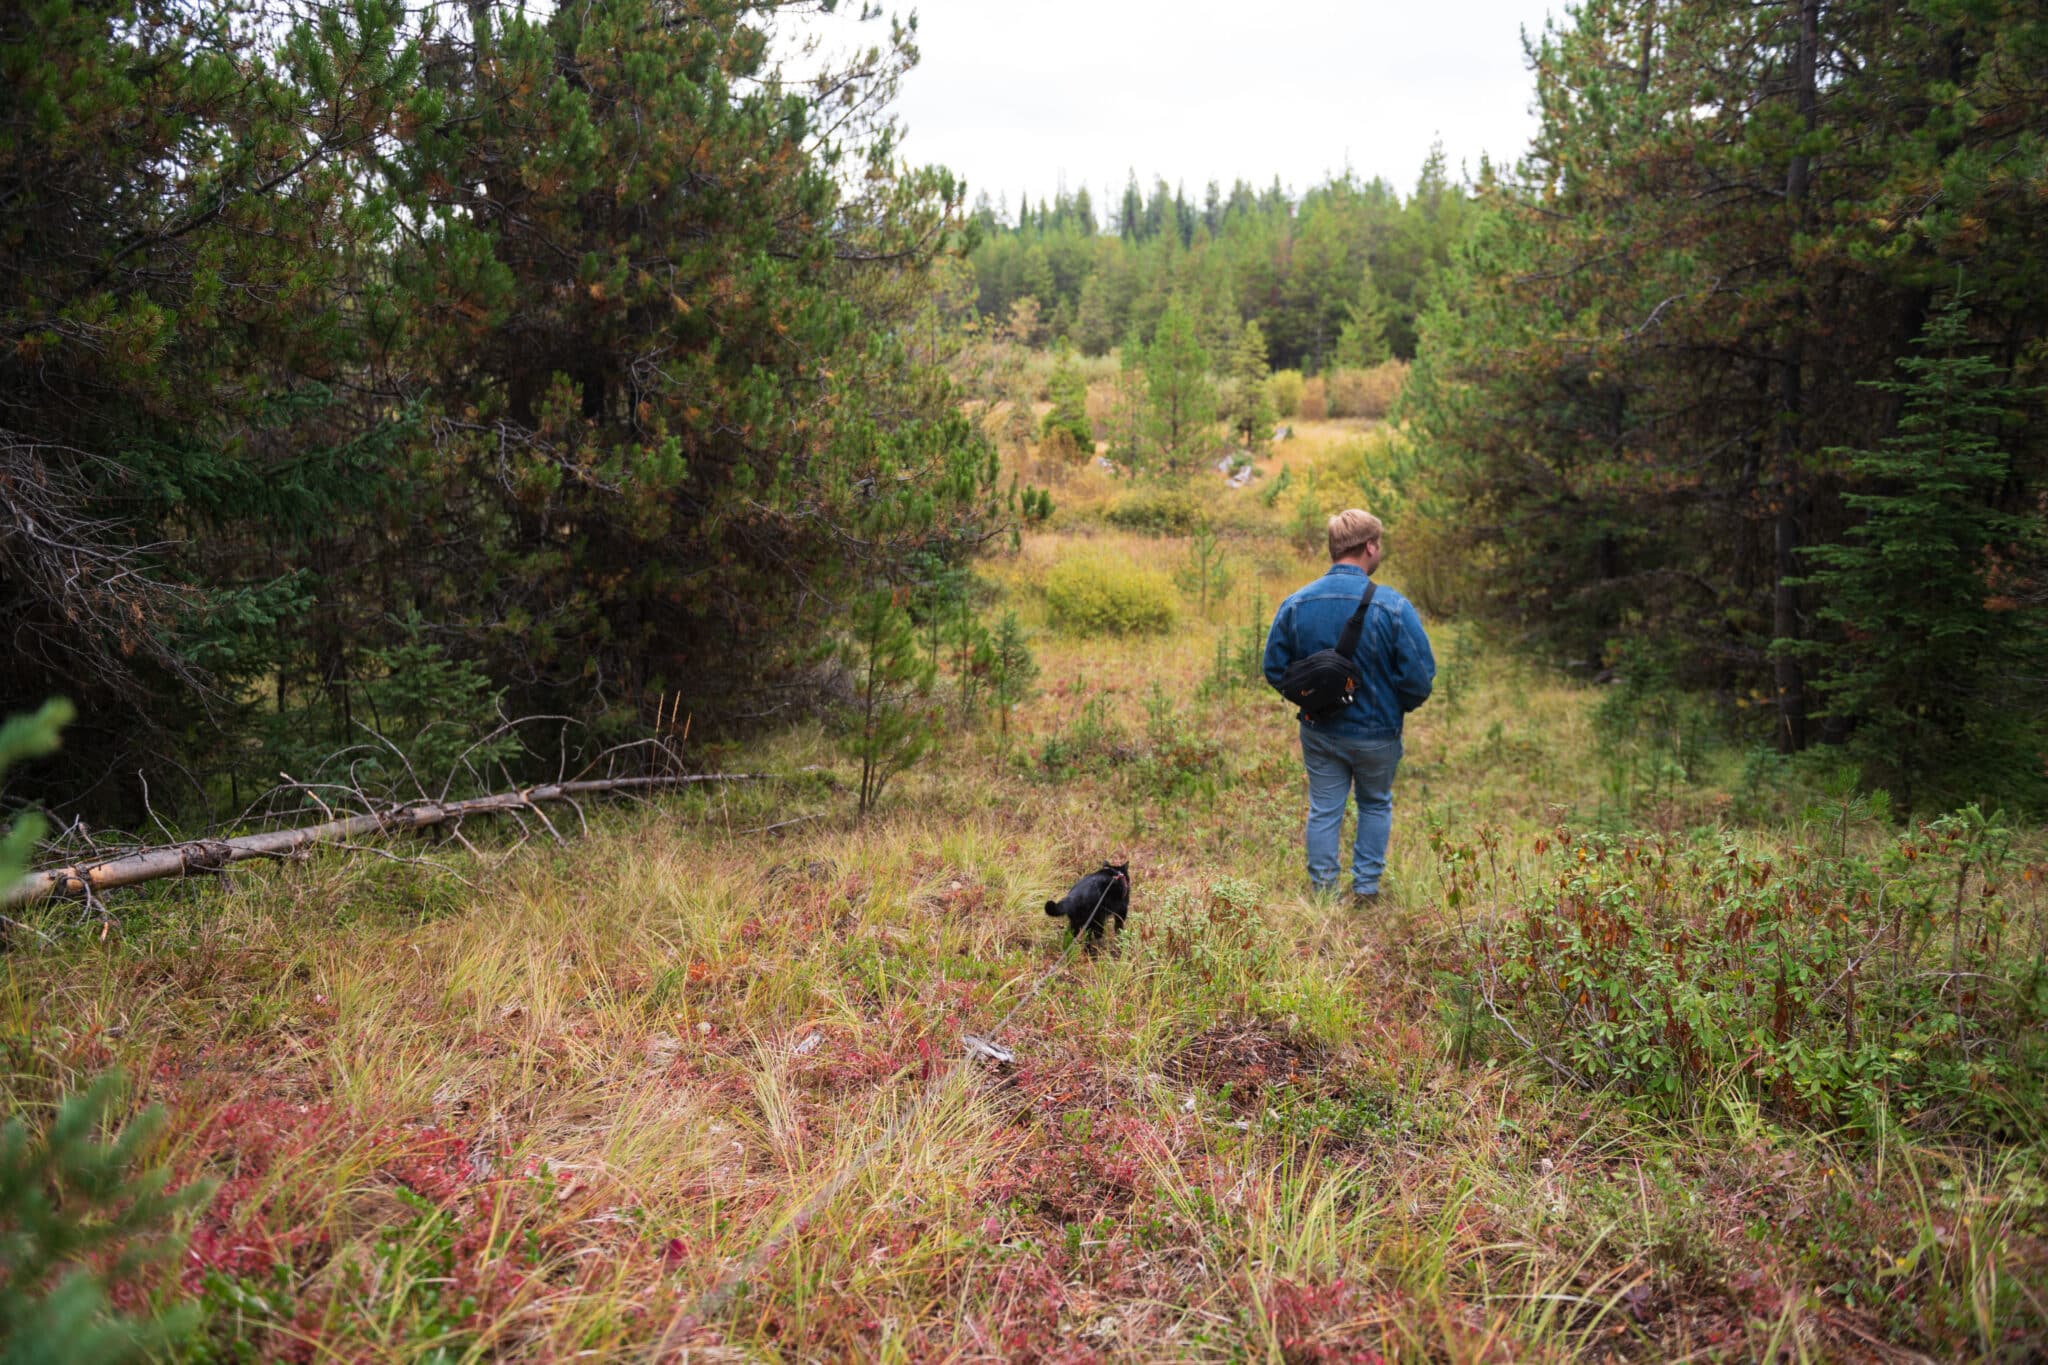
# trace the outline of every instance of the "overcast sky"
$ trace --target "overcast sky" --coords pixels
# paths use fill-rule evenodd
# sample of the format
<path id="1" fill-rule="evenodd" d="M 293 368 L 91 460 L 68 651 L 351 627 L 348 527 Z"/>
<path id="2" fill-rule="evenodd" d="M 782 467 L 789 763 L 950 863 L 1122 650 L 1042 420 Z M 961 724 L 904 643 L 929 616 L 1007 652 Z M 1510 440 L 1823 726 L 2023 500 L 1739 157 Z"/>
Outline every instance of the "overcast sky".
<path id="1" fill-rule="evenodd" d="M 911 160 L 944 164 L 1014 210 L 1020 191 L 1037 200 L 1059 185 L 1090 187 L 1100 213 L 1113 206 L 1131 169 L 1148 188 L 1154 173 L 1184 185 L 1197 202 L 1208 179 L 1269 184 L 1274 175 L 1299 192 L 1348 164 L 1363 178 L 1381 174 L 1406 194 L 1433 140 L 1441 138 L 1454 178 L 1461 164 L 1475 170 L 1482 149 L 1504 164 L 1520 156 L 1533 129 L 1532 80 L 1523 59 L 1522 29 L 1536 35 L 1562 0 L 1232 0 L 923 0 L 889 7 L 917 10 L 922 62 L 906 79 L 897 108 L 910 133 L 904 151 Z"/>

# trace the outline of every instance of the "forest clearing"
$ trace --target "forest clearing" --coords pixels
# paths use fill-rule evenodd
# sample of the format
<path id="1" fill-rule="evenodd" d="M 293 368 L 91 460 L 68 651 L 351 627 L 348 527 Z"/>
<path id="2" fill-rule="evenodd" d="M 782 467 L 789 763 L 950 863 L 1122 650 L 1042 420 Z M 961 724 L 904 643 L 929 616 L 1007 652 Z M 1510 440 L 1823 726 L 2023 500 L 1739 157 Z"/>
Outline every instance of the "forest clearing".
<path id="1" fill-rule="evenodd" d="M 1299 0 L 1278 23 L 1169 3 L 929 1 L 920 18 L 821 0 L 53 0 L 0 15 L 0 1365 L 545 1361 L 2030 1362 L 2048 1358 L 2048 148 L 2048 13 L 2031 0 L 1469 0 L 1438 10 Z M 900 113 L 913 96 L 964 165 L 927 161 Z"/>
<path id="2" fill-rule="evenodd" d="M 1620 1090 L 1559 1083 L 1506 1032 L 1544 1026 L 1476 957 L 1544 911 L 1569 918 L 1561 872 L 1612 888 L 1654 860 L 1675 883 L 1657 931 L 1705 923 L 1733 876 L 1803 973 L 1791 1034 L 1822 1054 L 1843 1028 L 1814 974 L 1869 950 L 1940 958 L 1949 885 L 2037 971 L 2048 915 L 2039 831 L 1990 850 L 1942 827 L 1897 832 L 1848 794 L 1742 772 L 1737 755 L 1656 732 L 1602 733 L 1600 689 L 1551 679 L 1456 626 L 1442 638 L 1439 696 L 1412 720 L 1391 861 L 1391 907 L 1367 914 L 1304 895 L 1293 717 L 1252 673 L 1266 605 L 1316 569 L 1257 495 L 1210 475 L 1164 491 L 1215 518 L 1231 583 L 1204 612 L 1179 588 L 1169 632 L 1066 636 L 1046 621 L 1044 575 L 1071 557 L 1169 575 L 1189 564 L 1190 539 L 1106 523 L 1130 488 L 1089 469 L 1067 479 L 1055 523 L 976 567 L 1034 631 L 1043 690 L 1008 721 L 960 725 L 865 824 L 851 818 L 844 761 L 816 727 L 703 762 L 791 778 L 588 810 L 566 843 L 470 830 L 473 841 L 236 870 L 231 882 L 126 893 L 115 933 L 9 958 L 3 1009 L 14 1088 L 46 1094 L 117 1067 L 170 1116 L 156 1153 L 180 1181 L 220 1172 L 176 1275 L 205 1309 L 200 1358 L 449 1360 L 691 1352 L 688 1358 L 1578 1359 L 1591 1357 L 1885 1359 L 2024 1353 L 2044 1329 L 2048 1194 L 2027 1151 L 2038 1093 L 1958 1072 L 1920 1091 L 1894 1127 L 1873 1134 L 1822 1057 L 1774 1082 L 1729 1039 L 1697 1065 L 1647 1059 Z M 1104 856 L 1132 863 L 1133 918 L 1106 952 L 1068 955 L 1038 903 Z M 1920 936 L 1855 903 L 1843 867 L 1919 847 L 1924 859 L 1892 889 L 1932 897 Z M 1313 423 L 1299 446 L 1369 458 L 1370 435 Z M 995 1042 L 1014 1059 L 955 1061 L 1020 1001 Z M 1944 1111 L 1978 1137 L 1960 1143 L 1916 1123 Z M 1824 903 L 1850 916 L 1838 943 L 1812 911 Z M 1911 971 L 1885 970 L 1862 989 L 1910 989 Z M 1863 1027 L 1898 1027 L 1891 1005 L 1874 1003 Z M 1405 581 L 1399 521 L 1385 576 Z M 1615 961 L 1633 991 L 1659 978 Z M 1554 1065 L 1585 1068 L 1559 1040 Z"/>

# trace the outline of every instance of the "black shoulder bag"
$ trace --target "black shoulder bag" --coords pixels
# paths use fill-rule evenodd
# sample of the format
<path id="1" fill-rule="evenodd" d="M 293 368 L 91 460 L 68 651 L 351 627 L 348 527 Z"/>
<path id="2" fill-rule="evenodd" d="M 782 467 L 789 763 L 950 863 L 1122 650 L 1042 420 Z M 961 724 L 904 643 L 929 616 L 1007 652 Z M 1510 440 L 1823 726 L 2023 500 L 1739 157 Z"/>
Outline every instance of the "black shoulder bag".
<path id="1" fill-rule="evenodd" d="M 1352 704 L 1364 681 L 1354 658 L 1366 616 L 1378 586 L 1370 581 L 1361 601 L 1347 621 L 1334 648 L 1321 650 L 1289 664 L 1278 687 L 1283 696 L 1299 708 L 1300 719 L 1311 724 L 1326 719 Z"/>

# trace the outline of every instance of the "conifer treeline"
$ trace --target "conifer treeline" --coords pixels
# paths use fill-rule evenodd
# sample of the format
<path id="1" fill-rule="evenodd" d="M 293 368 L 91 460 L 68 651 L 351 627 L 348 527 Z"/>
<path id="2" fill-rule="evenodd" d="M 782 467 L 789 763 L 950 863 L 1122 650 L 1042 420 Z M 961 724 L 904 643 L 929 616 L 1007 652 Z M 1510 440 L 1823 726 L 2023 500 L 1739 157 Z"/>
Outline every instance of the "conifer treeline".
<path id="1" fill-rule="evenodd" d="M 1318 371 L 1333 365 L 1366 365 L 1414 354 L 1416 316 L 1467 227 L 1472 194 L 1449 178 L 1441 149 L 1432 151 L 1406 201 L 1381 178 L 1362 182 L 1348 172 L 1295 197 L 1275 183 L 1262 192 L 1239 180 L 1227 193 L 1212 180 L 1199 205 L 1156 178 L 1148 196 L 1133 174 L 1116 209 L 1100 219 L 1086 189 L 1037 202 L 1022 198 L 1013 221 L 983 196 L 974 210 L 983 238 L 973 253 L 973 304 L 981 317 L 1008 324 L 1019 301 L 1032 300 L 1037 312 L 1024 320 L 1029 340 L 1067 339 L 1086 354 L 1099 355 L 1130 338 L 1147 343 L 1176 295 L 1197 317 L 1204 344 L 1218 353 L 1236 344 L 1242 323 L 1257 321 L 1267 339 L 1273 366 Z M 1482 164 L 1479 183 L 1490 183 L 1491 168 Z"/>
<path id="2" fill-rule="evenodd" d="M 995 517 L 991 456 L 903 325 L 928 304 L 927 266 L 963 221 L 950 176 L 900 167 L 886 105 L 915 48 L 902 28 L 815 83 L 784 84 L 770 65 L 768 29 L 811 8 L 782 0 L 601 0 L 570 6 L 249 5 L 241 0 L 57 0 L 0 17 L 0 619 L 7 624 L 0 715 L 68 695 L 79 707 L 61 762 L 38 767 L 36 795 L 133 816 L 145 779 L 159 808 L 212 805 L 354 743 L 358 768 L 397 766 L 371 729 L 445 762 L 497 715 L 568 714 L 604 733 L 646 734 L 656 713 L 777 713 L 777 669 L 861 588 L 924 577 L 985 534 Z"/>
<path id="3" fill-rule="evenodd" d="M 1458 273 L 1433 294 L 1404 411 L 1423 450 L 1461 488 L 1465 522 L 1496 604 L 1572 659 L 1712 690 L 1759 707 L 1781 749 L 1844 741 L 1870 777 L 1916 805 L 1990 796 L 2048 805 L 2048 412 L 2048 213 L 2048 15 L 2032 0 L 1786 0 L 1743 6 L 1585 0 L 1534 51 L 1542 128 L 1517 173 L 1484 192 Z"/>

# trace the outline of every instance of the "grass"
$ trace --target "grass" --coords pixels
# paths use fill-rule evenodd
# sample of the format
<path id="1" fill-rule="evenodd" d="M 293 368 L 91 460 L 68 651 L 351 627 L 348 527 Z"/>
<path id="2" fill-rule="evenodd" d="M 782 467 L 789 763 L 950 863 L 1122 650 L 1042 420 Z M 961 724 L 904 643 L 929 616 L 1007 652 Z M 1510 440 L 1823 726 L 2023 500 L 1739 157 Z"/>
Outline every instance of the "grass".
<path id="1" fill-rule="evenodd" d="M 992 726 L 960 730 L 862 826 L 842 785 L 753 786 L 590 812 L 587 838 L 438 855 L 475 889 L 423 868 L 332 857 L 129 898 L 105 939 L 56 910 L 8 955 L 0 1002 L 10 1110 L 32 1112 L 111 1065 L 174 1118 L 160 1157 L 183 1177 L 222 1177 L 180 1275 L 208 1314 L 195 1359 L 470 1360 L 691 1353 L 693 1358 L 1411 1360 L 2036 1358 L 2048 1331 L 2048 1196 L 2040 1145 L 1894 1119 L 1876 1130 L 1802 1122 L 1727 1080 L 1680 1111 L 1564 1083 L 1495 1033 L 1474 1046 L 1459 957 L 1473 922 L 1512 911 L 1511 883 L 1542 877 L 1559 822 L 1706 832 L 1764 856 L 1816 837 L 1710 763 L 1648 790 L 1624 783 L 1594 726 L 1596 696 L 1445 622 L 1438 696 L 1410 722 L 1385 911 L 1361 916 L 1303 895 L 1294 722 L 1244 671 L 1243 648 L 1281 594 L 1318 570 L 1251 489 L 1196 488 L 1224 528 L 1235 581 L 1220 604 L 1161 638 L 1066 639 L 1046 625 L 1044 574 L 1076 548 L 1172 570 L 1188 540 L 1107 529 L 1087 495 L 981 571 L 1036 631 L 1043 686 L 1002 743 Z M 1105 856 L 1133 862 L 1134 916 L 1115 951 L 1067 957 L 1040 904 Z M 837 761 L 821 732 L 802 728 L 751 748 L 744 761 L 778 771 Z M 956 1066 L 960 1041 L 1010 1012 L 1014 1067 Z M 1357 439 L 1306 425 L 1282 460 L 1298 480 Z M 2016 888 L 2040 886 L 2040 836 L 2021 834 Z M 2013 890 L 2014 923 L 2044 911 Z"/>

